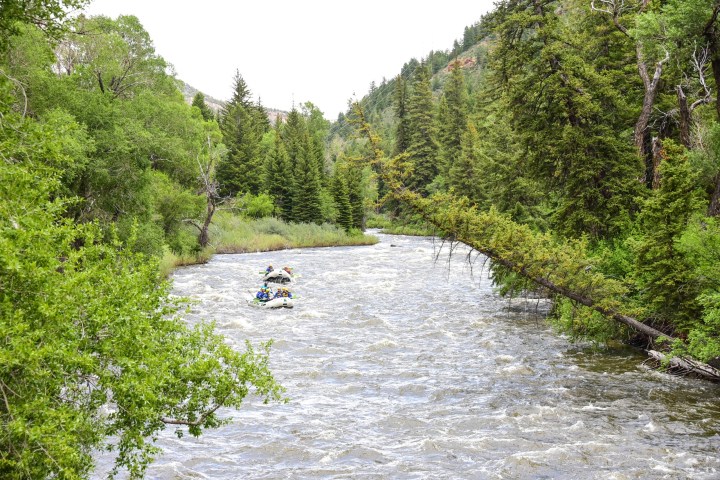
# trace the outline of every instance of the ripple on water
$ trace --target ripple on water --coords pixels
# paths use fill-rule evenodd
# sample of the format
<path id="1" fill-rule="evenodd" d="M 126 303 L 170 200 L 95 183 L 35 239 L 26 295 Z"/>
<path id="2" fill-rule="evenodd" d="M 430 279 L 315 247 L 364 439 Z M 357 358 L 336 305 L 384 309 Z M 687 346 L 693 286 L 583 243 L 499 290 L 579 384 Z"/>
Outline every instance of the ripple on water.
<path id="1" fill-rule="evenodd" d="M 548 305 L 496 297 L 478 258 L 472 274 L 463 260 L 468 252 L 459 247 L 449 262 L 444 254 L 434 263 L 434 246 L 430 238 L 380 236 L 382 243 L 369 247 L 294 250 L 256 254 L 215 256 L 207 265 L 179 269 L 174 275 L 174 294 L 197 300 L 187 320 L 213 319 L 231 344 L 241 349 L 246 338 L 254 344 L 272 338 L 271 366 L 275 376 L 287 389 L 290 403 L 264 405 L 260 399 L 248 396 L 239 412 L 220 411 L 234 418 L 228 426 L 207 432 L 200 438 L 175 439 L 171 429 L 161 434 L 158 443 L 166 452 L 148 471 L 149 479 L 210 478 L 214 480 L 255 479 L 485 479 L 546 478 L 561 479 L 720 478 L 717 451 L 720 428 L 717 386 L 668 377 L 637 367 L 643 359 L 625 351 L 597 353 L 555 335 L 535 313 L 545 311 Z M 295 308 L 271 311 L 249 307 L 243 300 L 259 286 L 260 271 L 268 264 L 293 265 L 303 276 L 293 290 L 299 297 Z M 104 478 L 111 463 L 102 455 L 94 478 Z"/>

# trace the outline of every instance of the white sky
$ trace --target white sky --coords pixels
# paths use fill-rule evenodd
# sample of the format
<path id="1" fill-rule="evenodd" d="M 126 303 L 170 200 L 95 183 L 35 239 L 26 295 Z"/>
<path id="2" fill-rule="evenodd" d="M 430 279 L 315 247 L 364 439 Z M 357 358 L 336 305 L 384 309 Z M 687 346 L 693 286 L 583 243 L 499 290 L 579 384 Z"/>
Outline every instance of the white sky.
<path id="1" fill-rule="evenodd" d="M 255 100 L 259 97 L 265 107 L 286 110 L 307 101 L 313 102 L 331 121 L 347 109 L 347 101 L 355 95 L 359 98 L 366 94 L 372 81 L 379 85 L 384 77 L 389 80 L 398 74 L 404 63 L 414 57 L 419 60 L 433 50 L 451 50 L 454 40 L 462 40 L 464 28 L 476 22 L 493 7 L 493 0 L 294 0 L 236 1 L 206 0 L 201 2 L 182 0 L 94 0 L 84 11 L 90 15 L 105 15 L 114 18 L 122 14 L 136 15 L 153 40 L 157 53 L 174 66 L 178 77 L 208 95 L 224 101 L 230 97 L 234 72 L 238 69 L 248 85 Z"/>

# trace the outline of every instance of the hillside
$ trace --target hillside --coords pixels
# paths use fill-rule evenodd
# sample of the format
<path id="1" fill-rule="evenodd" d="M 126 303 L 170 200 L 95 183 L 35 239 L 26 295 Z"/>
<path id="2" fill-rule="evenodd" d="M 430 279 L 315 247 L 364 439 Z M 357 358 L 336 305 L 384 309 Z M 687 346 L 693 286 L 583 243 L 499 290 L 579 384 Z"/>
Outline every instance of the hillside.
<path id="1" fill-rule="evenodd" d="M 183 81 L 182 92 L 186 102 L 191 105 L 194 96 L 198 93 L 203 93 L 207 105 L 215 112 L 219 112 L 224 106 L 225 102 L 208 95 Z M 279 116 L 283 121 L 287 118 L 288 112 L 273 108 L 265 107 L 269 120 L 273 125 L 275 122 Z"/>

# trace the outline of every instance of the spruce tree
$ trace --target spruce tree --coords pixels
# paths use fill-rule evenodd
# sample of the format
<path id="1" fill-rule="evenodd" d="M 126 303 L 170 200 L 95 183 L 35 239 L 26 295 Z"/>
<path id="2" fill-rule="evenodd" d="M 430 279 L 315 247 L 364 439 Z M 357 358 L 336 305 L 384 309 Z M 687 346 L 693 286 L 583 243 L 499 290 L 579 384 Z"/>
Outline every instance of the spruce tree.
<path id="1" fill-rule="evenodd" d="M 427 64 L 420 64 L 414 72 L 412 83 L 412 90 L 408 98 L 408 133 L 409 143 L 408 150 L 414 170 L 409 187 L 426 194 L 425 187 L 433 181 L 438 172 L 437 163 L 437 155 L 436 132 L 434 117 L 434 108 L 430 83 L 430 76 Z"/>
<path id="2" fill-rule="evenodd" d="M 468 123 L 465 128 L 461 140 L 460 149 L 457 159 L 452 165 L 449 170 L 449 185 L 454 189 L 456 194 L 468 197 L 473 201 L 477 201 L 479 196 L 477 190 L 476 170 L 479 162 L 478 157 L 477 146 L 479 142 L 477 130 L 474 125 Z"/>
<path id="3" fill-rule="evenodd" d="M 617 234 L 627 227 L 638 193 L 638 180 L 642 175 L 642 165 L 633 148 L 619 132 L 628 127 L 627 120 L 633 117 L 626 100 L 618 95 L 619 90 L 634 88 L 630 83 L 616 84 L 628 65 L 623 63 L 623 44 L 613 41 L 615 32 L 599 29 L 594 34 L 596 18 L 584 18 L 591 13 L 578 9 L 577 21 L 569 22 L 555 13 L 558 2 L 519 1 L 502 3 L 495 16 L 495 32 L 498 36 L 497 47 L 492 51 L 492 88 L 502 95 L 502 108 L 509 113 L 512 127 L 525 153 L 521 159 L 528 174 L 542 183 L 548 210 L 552 211 L 551 226 L 560 234 L 578 237 L 586 234 L 593 239 L 607 238 Z M 597 50 L 609 49 L 602 62 L 596 62 Z"/>
<path id="4" fill-rule="evenodd" d="M 292 218 L 292 194 L 294 187 L 294 177 L 287 152 L 281 137 L 281 123 L 279 117 L 274 132 L 273 146 L 266 159 L 265 185 L 265 189 L 273 199 L 274 204 L 279 215 L 284 220 L 289 222 Z"/>
<path id="5" fill-rule="evenodd" d="M 363 170 L 356 166 L 348 169 L 345 175 L 345 180 L 347 184 L 352 216 L 352 227 L 360 230 L 365 230 L 365 211 L 363 189 Z"/>
<path id="6" fill-rule="evenodd" d="M 332 191 L 333 197 L 337 211 L 336 223 L 344 229 L 344 230 L 349 232 L 353 226 L 353 219 L 348 189 L 342 172 L 337 168 L 332 183 Z"/>
<path id="7" fill-rule="evenodd" d="M 442 98 L 445 109 L 439 113 L 439 163 L 442 173 L 447 176 L 455 161 L 460 157 L 462 149 L 462 139 L 467 127 L 468 115 L 467 110 L 468 96 L 463 72 L 459 62 L 455 61 L 451 65 L 451 74 L 445 86 L 445 90 Z"/>
<path id="8" fill-rule="evenodd" d="M 317 160 L 313 155 L 311 142 L 305 120 L 296 109 L 293 109 L 288 116 L 287 122 L 283 131 L 283 138 L 291 166 L 294 178 L 294 183 L 292 191 L 292 209 L 291 220 L 302 223 L 318 223 L 322 222 L 321 203 L 321 183 Z"/>
<path id="9" fill-rule="evenodd" d="M 209 121 L 215 118 L 214 112 L 207 105 L 205 101 L 205 97 L 200 91 L 193 97 L 192 106 L 193 106 L 198 108 L 204 120 Z"/>
<path id="10" fill-rule="evenodd" d="M 265 109 L 259 109 L 251 102 L 249 89 L 239 72 L 234 77 L 233 96 L 221 113 L 220 126 L 223 137 L 223 142 L 228 148 L 228 153 L 225 159 L 218 165 L 217 174 L 222 194 L 228 196 L 234 196 L 240 193 L 259 194 L 263 181 L 263 164 L 260 153 L 260 141 L 268 126 L 267 117 L 261 118 L 261 113 Z"/>
<path id="11" fill-rule="evenodd" d="M 700 316 L 699 306 L 695 300 L 699 293 L 699 280 L 695 276 L 688 258 L 678 247 L 680 236 L 685 230 L 692 215 L 699 210 L 699 193 L 695 176 L 690 168 L 685 151 L 668 140 L 663 148 L 660 168 L 661 178 L 660 185 L 645 202 L 638 220 L 641 227 L 642 237 L 637 246 L 636 280 L 644 305 L 648 310 L 648 316 L 661 324 L 671 321 L 676 328 L 685 329 Z"/>
<path id="12" fill-rule="evenodd" d="M 400 75 L 396 79 L 395 93 L 394 98 L 394 111 L 397 122 L 395 134 L 395 142 L 394 155 L 400 154 L 406 151 L 409 146 L 409 142 L 407 102 L 407 83 L 404 77 Z"/>

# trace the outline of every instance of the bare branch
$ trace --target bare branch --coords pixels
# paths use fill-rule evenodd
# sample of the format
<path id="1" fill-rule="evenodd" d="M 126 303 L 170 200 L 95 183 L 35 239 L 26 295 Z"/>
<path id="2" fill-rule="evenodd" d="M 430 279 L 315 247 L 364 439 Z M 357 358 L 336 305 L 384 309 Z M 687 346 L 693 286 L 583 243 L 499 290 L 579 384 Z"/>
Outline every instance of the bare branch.
<path id="1" fill-rule="evenodd" d="M 609 15 L 612 17 L 613 23 L 620 32 L 629 37 L 630 36 L 627 28 L 619 22 L 619 17 L 626 11 L 630 10 L 630 7 L 627 7 L 624 0 L 591 0 L 591 10 L 597 12 Z M 596 2 L 600 4 L 600 7 L 596 6 Z"/>
<path id="2" fill-rule="evenodd" d="M 26 116 L 28 107 L 28 98 L 24 87 L 22 83 L 18 80 L 10 76 L 3 71 L 5 70 L 0 69 L 0 73 L 2 75 L 13 83 L 17 85 L 21 92 L 24 99 L 24 104 L 22 116 L 23 118 Z"/>

